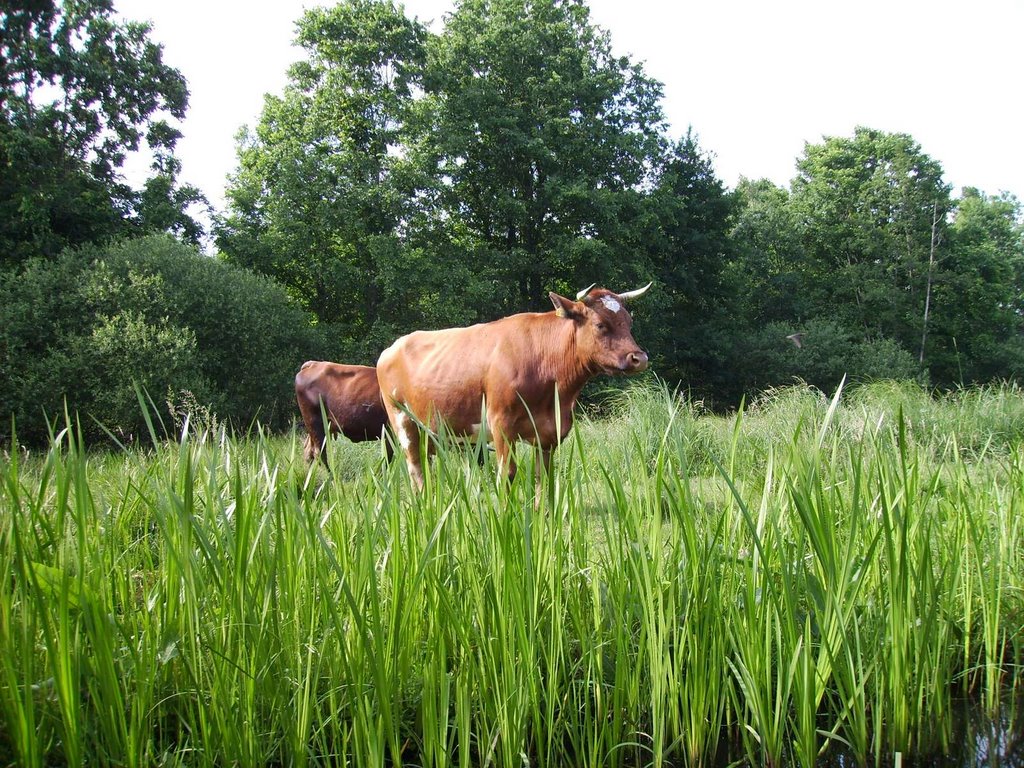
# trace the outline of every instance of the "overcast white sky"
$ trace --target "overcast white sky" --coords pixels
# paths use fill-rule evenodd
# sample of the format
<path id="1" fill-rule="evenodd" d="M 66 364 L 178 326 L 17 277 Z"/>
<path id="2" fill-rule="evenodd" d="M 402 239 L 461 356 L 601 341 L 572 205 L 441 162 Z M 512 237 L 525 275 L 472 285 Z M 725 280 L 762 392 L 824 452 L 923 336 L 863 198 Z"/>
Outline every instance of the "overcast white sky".
<path id="1" fill-rule="evenodd" d="M 819 142 L 823 136 L 851 136 L 856 125 L 909 134 L 944 168 L 946 181 L 955 187 L 975 186 L 992 195 L 1005 190 L 1024 198 L 1024 109 L 1020 102 L 1024 64 L 1024 0 L 775 0 L 590 0 L 592 21 L 610 32 L 614 51 L 645 63 L 647 73 L 664 83 L 664 108 L 675 137 L 692 125 L 704 150 L 713 154 L 716 173 L 729 188 L 742 176 L 788 185 L 806 142 Z M 177 152 L 183 163 L 182 179 L 201 188 L 217 210 L 222 210 L 226 176 L 236 168 L 235 136 L 242 125 L 256 125 L 265 93 L 280 93 L 286 83 L 286 68 L 302 54 L 291 45 L 295 21 L 305 8 L 330 4 L 313 0 L 276 0 L 267 4 L 242 0 L 114 0 L 124 17 L 152 22 L 151 38 L 165 46 L 165 61 L 180 70 L 188 80 L 192 98 Z M 407 0 L 405 11 L 440 30 L 442 17 L 454 6 L 449 0 Z"/>

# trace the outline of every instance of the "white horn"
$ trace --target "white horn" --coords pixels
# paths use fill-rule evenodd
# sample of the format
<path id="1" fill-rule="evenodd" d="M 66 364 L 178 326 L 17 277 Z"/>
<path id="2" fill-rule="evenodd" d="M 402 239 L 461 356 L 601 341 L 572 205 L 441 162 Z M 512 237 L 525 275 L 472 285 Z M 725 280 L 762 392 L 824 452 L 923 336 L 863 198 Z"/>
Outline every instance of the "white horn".
<path id="1" fill-rule="evenodd" d="M 617 294 L 620 299 L 625 302 L 638 297 L 642 295 L 650 288 L 654 281 L 652 281 L 642 288 Z"/>
<path id="2" fill-rule="evenodd" d="M 583 290 L 578 292 L 576 295 L 576 300 L 581 301 L 597 284 L 593 282 L 590 286 Z"/>

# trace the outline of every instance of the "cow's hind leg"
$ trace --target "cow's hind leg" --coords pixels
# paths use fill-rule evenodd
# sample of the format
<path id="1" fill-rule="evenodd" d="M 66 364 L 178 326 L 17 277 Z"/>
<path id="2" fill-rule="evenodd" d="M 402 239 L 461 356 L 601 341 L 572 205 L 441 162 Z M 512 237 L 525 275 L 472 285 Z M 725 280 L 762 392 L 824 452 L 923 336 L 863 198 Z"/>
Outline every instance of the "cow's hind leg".
<path id="1" fill-rule="evenodd" d="M 410 476 L 418 490 L 422 490 L 424 485 L 424 475 L 421 461 L 420 444 L 420 430 L 415 421 L 405 411 L 399 410 L 395 413 L 394 422 L 397 440 L 405 456 Z"/>
<path id="2" fill-rule="evenodd" d="M 304 443 L 304 456 L 307 463 L 311 463 L 316 459 L 319 452 L 311 433 L 307 431 Z"/>
<path id="3" fill-rule="evenodd" d="M 304 455 L 307 463 L 311 463 L 319 456 L 324 465 L 328 467 L 328 458 L 325 443 L 325 434 L 323 417 L 317 413 L 304 419 L 307 433 L 304 448 Z"/>
<path id="4" fill-rule="evenodd" d="M 318 457 L 325 468 L 329 468 L 329 451 L 324 431 L 320 430 L 315 434 L 308 435 L 306 455 L 307 461 L 311 462 Z"/>

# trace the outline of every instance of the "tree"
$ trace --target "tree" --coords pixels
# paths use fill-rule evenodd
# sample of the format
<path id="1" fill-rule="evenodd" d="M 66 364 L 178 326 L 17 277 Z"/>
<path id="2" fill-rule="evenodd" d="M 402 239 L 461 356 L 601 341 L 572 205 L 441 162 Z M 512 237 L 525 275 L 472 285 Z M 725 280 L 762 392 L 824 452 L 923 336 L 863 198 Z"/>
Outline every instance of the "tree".
<path id="1" fill-rule="evenodd" d="M 267 98 L 257 129 L 242 138 L 239 168 L 228 190 L 231 211 L 219 229 L 218 243 L 226 258 L 276 278 L 343 341 L 338 357 L 368 363 L 397 335 L 411 329 L 472 322 L 542 304 L 547 290 L 575 291 L 593 281 L 636 272 L 638 254 L 621 252 L 620 246 L 635 241 L 622 223 L 637 220 L 647 183 L 652 185 L 664 142 L 658 101 L 660 87 L 627 61 L 610 56 L 607 36 L 592 28 L 582 2 L 464 2 L 436 39 L 386 0 L 347 0 L 329 11 L 310 11 L 300 20 L 298 37 L 309 59 L 294 66 L 284 95 Z"/>
<path id="2" fill-rule="evenodd" d="M 625 220 L 622 229 L 630 233 L 630 239 L 616 243 L 619 251 L 635 254 L 627 280 L 654 279 L 659 288 L 644 299 L 644 310 L 638 313 L 636 336 L 650 350 L 653 365 L 659 376 L 674 383 L 681 382 L 692 391 L 704 397 L 728 397 L 731 377 L 725 370 L 725 362 L 738 328 L 734 287 L 728 280 L 727 268 L 732 260 L 733 242 L 730 237 L 735 200 L 715 174 L 711 157 L 703 152 L 692 130 L 670 148 L 658 166 L 656 182 L 649 194 L 644 195 L 637 221 Z"/>
<path id="3" fill-rule="evenodd" d="M 946 215 L 951 207 L 949 188 L 943 181 L 941 165 L 923 153 L 910 136 L 857 128 L 852 138 L 827 137 L 821 145 L 806 145 L 792 189 L 792 205 L 800 222 L 809 268 L 807 287 L 820 314 L 830 314 L 863 337 L 891 337 L 908 350 L 917 350 L 921 339 L 928 268 L 934 234 L 942 241 Z M 938 232 L 933 232 L 934 221 L 938 222 Z"/>
<path id="4" fill-rule="evenodd" d="M 180 160 L 168 153 L 161 152 L 156 155 L 152 167 L 156 174 L 149 178 L 137 196 L 137 218 L 142 232 L 169 232 L 182 242 L 199 247 L 206 231 L 187 211 L 195 205 L 210 211 L 208 199 L 193 185 L 179 185 L 177 178 L 181 168 Z"/>
<path id="5" fill-rule="evenodd" d="M 62 155 L 60 147 L 47 136 L 10 125 L 0 117 L 0 201 L 0 266 L 14 266 L 37 254 L 53 258 L 66 246 L 101 241 L 127 229 L 108 186 L 91 175 L 82 161 Z"/>
<path id="6" fill-rule="evenodd" d="M 946 387 L 1020 376 L 1024 371 L 1024 227 L 1019 200 L 1008 194 L 990 197 L 976 189 L 967 188 L 958 202 L 935 280 L 933 311 L 926 355 L 935 382 Z"/>
<path id="7" fill-rule="evenodd" d="M 730 279 L 737 288 L 737 308 L 750 328 L 757 328 L 773 322 L 798 323 L 814 315 L 818 310 L 812 303 L 812 293 L 808 285 L 808 267 L 803 242 L 804 235 L 789 192 L 766 179 L 755 181 L 742 178 L 735 191 L 736 203 L 735 220 L 730 234 L 734 247 L 734 259 L 729 266 Z"/>
<path id="8" fill-rule="evenodd" d="M 439 215 L 450 218 L 463 246 L 487 263 L 479 267 L 504 290 L 503 306 L 491 311 L 512 311 L 542 304 L 547 289 L 577 290 L 618 271 L 618 263 L 633 256 L 616 250 L 619 222 L 638 203 L 638 191 L 651 184 L 664 147 L 661 85 L 644 74 L 642 66 L 612 55 L 608 35 L 590 24 L 588 7 L 579 0 L 464 0 L 448 20 L 444 34 L 431 41 L 423 125 L 416 156 L 427 164 L 427 173 L 439 180 Z"/>
<path id="9" fill-rule="evenodd" d="M 14 0 L 0 9 L 0 163 L 4 169 L 0 192 L 0 263 L 15 264 L 36 253 L 52 257 L 66 246 L 97 241 L 135 229 L 139 195 L 121 181 L 120 170 L 127 154 L 140 148 L 143 139 L 158 153 L 170 154 L 180 134 L 165 119 L 184 117 L 189 93 L 181 73 L 163 62 L 161 47 L 149 39 L 148 25 L 115 22 L 111 0 L 41 0 L 30 2 Z"/>
<path id="10" fill-rule="evenodd" d="M 421 80 L 427 32 L 423 26 L 406 18 L 390 1 L 346 0 L 333 8 L 308 10 L 298 22 L 297 42 L 306 50 L 307 59 L 292 66 L 283 96 L 268 96 L 256 129 L 243 135 L 239 150 L 239 168 L 228 186 L 229 213 L 218 229 L 217 243 L 228 260 L 279 280 L 322 323 L 334 325 L 351 341 L 358 357 L 376 356 L 371 339 L 379 339 L 394 302 L 385 277 L 404 248 L 399 241 L 399 227 L 407 217 L 415 185 L 409 180 L 404 133 L 414 92 Z"/>

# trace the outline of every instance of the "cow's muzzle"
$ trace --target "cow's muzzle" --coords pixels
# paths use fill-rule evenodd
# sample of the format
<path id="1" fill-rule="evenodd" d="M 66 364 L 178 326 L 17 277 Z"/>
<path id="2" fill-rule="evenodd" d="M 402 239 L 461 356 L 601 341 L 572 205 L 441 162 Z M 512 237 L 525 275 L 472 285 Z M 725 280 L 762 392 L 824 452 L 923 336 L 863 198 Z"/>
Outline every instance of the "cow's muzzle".
<path id="1" fill-rule="evenodd" d="M 629 353 L 626 357 L 621 368 L 623 373 L 638 373 L 644 371 L 648 366 L 648 355 L 642 350 Z"/>

